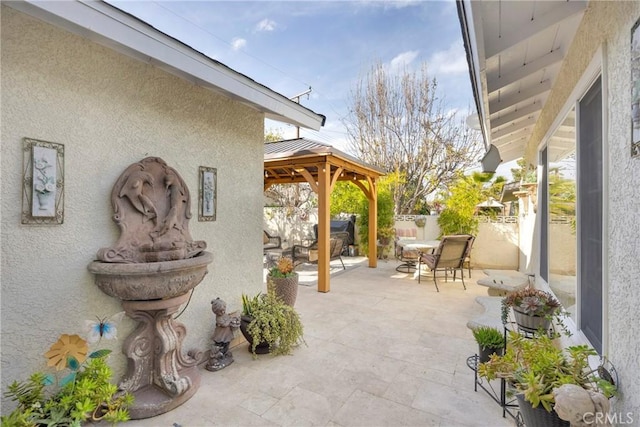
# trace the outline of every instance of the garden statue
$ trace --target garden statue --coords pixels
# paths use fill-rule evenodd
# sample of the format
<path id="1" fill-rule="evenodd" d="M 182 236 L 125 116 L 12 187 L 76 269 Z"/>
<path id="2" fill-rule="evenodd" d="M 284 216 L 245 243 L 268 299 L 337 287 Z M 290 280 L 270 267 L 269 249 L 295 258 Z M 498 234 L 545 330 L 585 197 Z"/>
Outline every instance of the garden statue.
<path id="1" fill-rule="evenodd" d="M 207 247 L 205 241 L 193 241 L 189 233 L 188 222 L 191 217 L 190 206 L 191 199 L 189 191 L 184 181 L 175 169 L 167 165 L 165 161 L 157 157 L 148 157 L 138 162 L 130 165 L 118 179 L 112 190 L 111 201 L 114 211 L 113 220 L 119 226 L 121 234 L 115 245 L 100 249 L 97 255 L 99 261 L 118 263 L 143 263 L 185 259 L 195 257 Z"/>
<path id="2" fill-rule="evenodd" d="M 218 297 L 211 301 L 211 308 L 216 317 L 216 325 L 214 333 L 212 337 L 213 343 L 209 360 L 205 368 L 210 371 L 218 371 L 233 363 L 233 357 L 231 351 L 229 351 L 229 345 L 234 336 L 234 332 L 240 327 L 240 317 L 235 315 L 226 314 L 226 303 Z"/>
<path id="3" fill-rule="evenodd" d="M 611 426 L 610 420 L 607 415 L 609 410 L 609 400 L 602 394 L 591 390 L 587 390 L 580 386 L 573 384 L 565 384 L 553 390 L 555 402 L 554 410 L 562 420 L 569 421 L 572 427 Z"/>

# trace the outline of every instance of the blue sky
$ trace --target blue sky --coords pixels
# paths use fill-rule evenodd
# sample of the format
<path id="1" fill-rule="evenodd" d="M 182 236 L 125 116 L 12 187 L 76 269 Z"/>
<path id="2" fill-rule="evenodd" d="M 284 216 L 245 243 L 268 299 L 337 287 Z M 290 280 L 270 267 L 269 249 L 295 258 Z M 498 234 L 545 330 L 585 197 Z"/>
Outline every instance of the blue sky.
<path id="1" fill-rule="evenodd" d="M 438 80 L 440 93 L 449 109 L 467 112 L 473 101 L 463 45 L 454 1 L 406 1 L 394 2 L 372 1 L 204 1 L 109 1 L 114 5 L 134 15 L 188 45 L 288 97 L 292 97 L 305 91 L 310 85 L 313 89 L 309 98 L 303 96 L 301 103 L 316 112 L 327 116 L 327 123 L 320 132 L 302 131 L 301 135 L 345 149 L 346 134 L 340 119 L 347 114 L 349 93 L 361 77 L 378 61 L 393 69 L 417 70 L 426 61 L 430 75 Z M 289 137 L 295 137 L 295 127 L 276 122 L 267 122 L 266 127 L 275 129 Z"/>

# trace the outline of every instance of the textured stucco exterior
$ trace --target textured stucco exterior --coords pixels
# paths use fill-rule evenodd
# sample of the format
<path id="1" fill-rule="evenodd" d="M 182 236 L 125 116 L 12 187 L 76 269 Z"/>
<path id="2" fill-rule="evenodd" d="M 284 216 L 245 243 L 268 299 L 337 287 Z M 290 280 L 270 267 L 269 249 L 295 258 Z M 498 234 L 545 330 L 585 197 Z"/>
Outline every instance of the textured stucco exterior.
<path id="1" fill-rule="evenodd" d="M 640 323 L 640 288 L 638 282 L 640 275 L 640 229 L 639 225 L 640 197 L 640 158 L 630 158 L 631 127 L 630 45 L 631 29 L 640 16 L 640 2 L 618 2 L 590 1 L 560 73 L 535 129 L 527 149 L 528 159 L 535 159 L 537 148 L 600 47 L 605 52 L 603 62 L 606 90 L 603 101 L 608 125 L 604 150 L 608 155 L 605 165 L 605 190 L 604 194 L 605 228 L 604 242 L 605 250 L 604 316 L 607 347 L 603 350 L 615 366 L 620 377 L 621 396 L 615 400 L 614 409 L 619 416 L 631 413 L 635 423 L 640 423 L 640 360 L 639 355 L 640 337 L 634 327 Z"/>
<path id="2" fill-rule="evenodd" d="M 44 354 L 61 333 L 82 333 L 85 319 L 108 316 L 122 310 L 119 302 L 98 290 L 87 267 L 101 247 L 111 246 L 120 234 L 111 218 L 110 192 L 114 183 L 127 166 L 148 156 L 159 156 L 182 175 L 191 193 L 192 214 L 189 231 L 195 240 L 205 240 L 214 258 L 208 274 L 196 289 L 188 306 L 179 319 L 189 330 L 184 348 L 208 349 L 214 324 L 209 302 L 217 296 L 227 301 L 230 311 L 241 309 L 241 292 L 253 294 L 262 289 L 261 241 L 263 182 L 263 114 L 258 111 L 63 30 L 27 16 L 3 5 L 1 12 L 1 126 L 2 136 L 1 183 L 2 293 L 1 297 L 2 353 L 2 391 L 13 380 L 26 379 L 30 373 L 44 368 Z M 27 137 L 65 144 L 65 211 L 63 224 L 46 226 L 21 225 L 22 163 L 22 139 Z M 217 167 L 218 181 L 217 221 L 197 222 L 198 166 Z M 126 361 L 120 350 L 122 342 L 135 324 L 126 317 L 119 326 L 119 342 L 102 341 L 99 346 L 115 349 L 110 361 L 120 377 Z"/>

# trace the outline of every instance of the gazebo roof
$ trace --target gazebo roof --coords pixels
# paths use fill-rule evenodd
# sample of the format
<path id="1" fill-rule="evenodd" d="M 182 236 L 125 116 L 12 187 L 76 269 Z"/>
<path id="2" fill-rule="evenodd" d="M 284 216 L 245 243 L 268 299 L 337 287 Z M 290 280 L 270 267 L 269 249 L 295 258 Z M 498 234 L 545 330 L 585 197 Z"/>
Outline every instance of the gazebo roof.
<path id="1" fill-rule="evenodd" d="M 375 179 L 386 174 L 382 169 L 364 162 L 327 144 L 303 138 L 287 140 L 265 143 L 264 150 L 265 186 L 278 183 L 291 183 L 308 182 L 308 175 L 306 178 L 304 171 L 316 180 L 318 175 L 318 168 L 327 163 L 331 165 L 332 172 L 341 167 L 342 171 L 337 180 L 353 180 L 360 181 L 369 178 Z"/>
<path id="2" fill-rule="evenodd" d="M 330 286 L 329 264 L 330 216 L 330 195 L 337 181 L 349 181 L 361 189 L 369 201 L 368 236 L 369 267 L 373 268 L 377 266 L 376 248 L 377 225 L 377 187 L 376 182 L 379 177 L 385 175 L 385 171 L 380 168 L 367 164 L 329 145 L 303 138 L 299 138 L 264 144 L 264 190 L 275 184 L 308 183 L 318 195 L 318 292 L 329 292 Z"/>

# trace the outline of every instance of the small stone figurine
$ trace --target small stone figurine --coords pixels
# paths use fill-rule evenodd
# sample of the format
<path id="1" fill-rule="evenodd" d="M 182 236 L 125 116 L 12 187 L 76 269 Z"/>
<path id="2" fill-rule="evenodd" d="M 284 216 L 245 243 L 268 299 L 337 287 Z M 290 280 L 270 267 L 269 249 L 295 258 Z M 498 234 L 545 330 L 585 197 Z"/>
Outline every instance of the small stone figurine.
<path id="1" fill-rule="evenodd" d="M 240 327 L 240 317 L 226 313 L 226 303 L 218 297 L 217 299 L 211 301 L 211 308 L 216 317 L 216 327 L 212 337 L 213 343 L 209 360 L 205 368 L 210 371 L 218 371 L 233 363 L 233 357 L 231 351 L 229 351 L 229 345 L 234 336 L 234 332 Z"/>
<path id="2" fill-rule="evenodd" d="M 555 402 L 554 409 L 560 419 L 565 420 L 570 422 L 571 427 L 611 426 L 610 418 L 608 415 L 610 405 L 608 399 L 602 394 L 591 390 L 587 390 L 580 386 L 573 384 L 565 384 L 553 390 L 553 394 Z"/>

